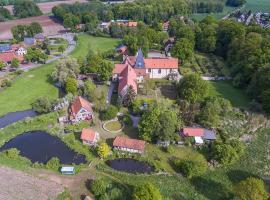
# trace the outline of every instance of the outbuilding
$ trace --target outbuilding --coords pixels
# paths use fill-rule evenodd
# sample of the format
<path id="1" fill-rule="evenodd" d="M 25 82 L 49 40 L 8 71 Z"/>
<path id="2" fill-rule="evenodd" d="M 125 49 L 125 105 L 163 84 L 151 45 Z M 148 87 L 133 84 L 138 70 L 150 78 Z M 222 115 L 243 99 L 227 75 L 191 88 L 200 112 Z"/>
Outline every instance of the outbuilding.
<path id="1" fill-rule="evenodd" d="M 71 166 L 63 166 L 61 169 L 61 173 L 64 175 L 71 175 L 75 174 L 75 168 Z"/>

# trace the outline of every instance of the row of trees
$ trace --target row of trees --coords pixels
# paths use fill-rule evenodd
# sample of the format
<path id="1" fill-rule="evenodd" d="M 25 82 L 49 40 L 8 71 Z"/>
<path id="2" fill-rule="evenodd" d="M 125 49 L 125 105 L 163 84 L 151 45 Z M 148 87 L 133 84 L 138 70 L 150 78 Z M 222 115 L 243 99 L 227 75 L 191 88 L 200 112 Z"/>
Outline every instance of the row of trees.
<path id="1" fill-rule="evenodd" d="M 12 19 L 12 17 L 8 9 L 5 8 L 0 6 L 0 22 L 5 21 L 11 19 Z"/>
<path id="2" fill-rule="evenodd" d="M 42 33 L 43 31 L 42 26 L 37 22 L 33 22 L 29 25 L 19 25 L 12 27 L 11 31 L 13 35 L 13 38 L 17 40 L 18 41 L 23 41 L 25 37 L 32 37 L 36 34 L 38 33 Z"/>
<path id="3" fill-rule="evenodd" d="M 22 0 L 18 1 L 15 1 L 14 3 L 13 10 L 14 16 L 18 17 L 19 18 L 23 18 L 35 16 L 39 16 L 43 14 L 42 13 L 38 6 L 37 6 L 35 2 L 28 0 Z"/>

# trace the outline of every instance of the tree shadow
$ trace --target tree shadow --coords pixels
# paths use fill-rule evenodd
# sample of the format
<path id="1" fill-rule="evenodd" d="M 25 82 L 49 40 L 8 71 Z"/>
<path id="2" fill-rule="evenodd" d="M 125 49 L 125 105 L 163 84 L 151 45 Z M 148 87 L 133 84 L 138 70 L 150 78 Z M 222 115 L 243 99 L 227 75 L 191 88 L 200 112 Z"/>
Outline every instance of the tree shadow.
<path id="1" fill-rule="evenodd" d="M 224 185 L 215 181 L 201 177 L 195 177 L 191 179 L 191 183 L 195 186 L 196 190 L 204 196 L 208 198 L 209 199 L 216 199 L 214 200 L 223 199 L 221 200 L 231 199 L 233 195 L 229 189 Z"/>
<path id="2" fill-rule="evenodd" d="M 242 170 L 231 170 L 227 172 L 227 176 L 229 177 L 230 181 L 234 183 L 235 184 L 239 183 L 239 182 L 248 178 L 251 177 L 259 178 L 258 176 L 252 173 Z"/>
<path id="3" fill-rule="evenodd" d="M 173 85 L 161 85 L 159 88 L 162 95 L 167 98 L 172 100 L 176 100 L 177 96 L 176 92 L 175 91 L 175 86 Z"/>
<path id="4" fill-rule="evenodd" d="M 125 125 L 124 129 L 122 130 L 124 134 L 128 136 L 133 139 L 137 139 L 138 137 L 138 129 L 133 127 L 134 126 L 131 126 Z"/>

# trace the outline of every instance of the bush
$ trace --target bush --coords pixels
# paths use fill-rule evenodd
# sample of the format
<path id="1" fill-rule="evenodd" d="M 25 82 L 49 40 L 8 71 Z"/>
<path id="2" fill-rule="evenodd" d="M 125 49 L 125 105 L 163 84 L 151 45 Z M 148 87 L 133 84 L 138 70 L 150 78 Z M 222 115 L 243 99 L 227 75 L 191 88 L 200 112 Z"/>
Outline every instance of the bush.
<path id="1" fill-rule="evenodd" d="M 47 97 L 42 97 L 38 98 L 32 105 L 32 108 L 38 113 L 42 114 L 43 113 L 48 113 L 52 111 L 53 109 L 53 101 L 51 100 Z"/>
<path id="2" fill-rule="evenodd" d="M 109 155 L 111 151 L 109 145 L 108 147 L 107 143 L 101 143 L 97 148 L 97 154 L 98 154 L 100 158 L 105 158 L 109 156 L 107 155 Z"/>
<path id="3" fill-rule="evenodd" d="M 123 118 L 123 123 L 128 126 L 134 125 L 133 124 L 133 122 L 130 116 L 131 115 L 125 115 Z"/>
<path id="4" fill-rule="evenodd" d="M 107 182 L 103 179 L 97 179 L 93 181 L 91 186 L 91 190 L 94 195 L 96 196 L 100 196 L 105 194 L 106 192 L 107 186 L 108 188 L 108 183 L 105 183 Z"/>
<path id="5" fill-rule="evenodd" d="M 110 120 L 116 117 L 118 112 L 118 108 L 112 105 L 111 105 L 107 108 L 109 109 L 104 110 L 101 114 L 101 119 L 104 120 Z"/>
<path id="6" fill-rule="evenodd" d="M 166 152 L 170 154 L 174 153 L 174 149 L 172 145 L 170 145 L 166 147 Z"/>
<path id="7" fill-rule="evenodd" d="M 55 157 L 51 158 L 46 164 L 46 168 L 48 169 L 57 170 L 60 168 L 60 162 L 59 158 Z"/>
<path id="8" fill-rule="evenodd" d="M 199 159 L 192 159 L 194 160 L 189 159 L 177 160 L 179 159 L 174 160 L 174 164 L 177 169 L 180 172 L 185 176 L 188 178 L 193 178 L 191 177 L 198 176 L 204 174 L 207 168 L 207 163 L 205 159 L 203 158 Z"/>
<path id="9" fill-rule="evenodd" d="M 17 159 L 19 157 L 20 151 L 15 148 L 12 148 L 7 150 L 6 149 L 5 153 L 8 158 L 13 159 Z"/>
<path id="10" fill-rule="evenodd" d="M 12 81 L 8 79 L 4 79 L 1 83 L 1 87 L 10 87 L 12 85 Z"/>

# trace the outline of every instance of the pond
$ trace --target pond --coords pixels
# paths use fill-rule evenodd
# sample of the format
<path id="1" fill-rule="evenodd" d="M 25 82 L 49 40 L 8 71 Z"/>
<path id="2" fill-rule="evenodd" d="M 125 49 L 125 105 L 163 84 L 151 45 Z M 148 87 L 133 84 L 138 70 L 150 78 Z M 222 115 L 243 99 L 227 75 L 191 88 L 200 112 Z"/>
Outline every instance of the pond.
<path id="1" fill-rule="evenodd" d="M 74 164 L 87 163 L 84 155 L 77 154 L 76 152 L 71 149 L 62 141 L 57 137 L 49 134 L 43 131 L 33 131 L 31 132 L 27 132 L 17 136 L 6 143 L 0 148 L 0 151 L 6 150 L 12 148 L 16 148 L 20 151 L 20 155 L 29 159 L 34 163 L 35 162 L 43 163 L 44 164 L 53 157 L 59 157 L 61 164 L 69 164 L 76 163 Z"/>
<path id="2" fill-rule="evenodd" d="M 24 119 L 28 117 L 33 117 L 37 115 L 37 114 L 34 110 L 30 109 L 31 110 L 27 110 L 14 112 L 9 113 L 0 118 L 0 128 L 3 128 L 11 124 Z"/>
<path id="3" fill-rule="evenodd" d="M 107 161 L 107 164 L 112 168 L 118 171 L 122 171 L 130 173 L 150 173 L 154 171 L 153 167 L 150 166 L 146 163 L 142 161 L 134 160 L 136 159 L 126 158 L 118 158 L 120 159 L 116 159 Z"/>

